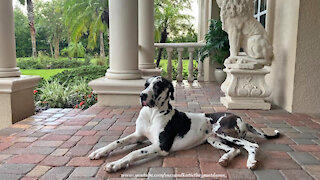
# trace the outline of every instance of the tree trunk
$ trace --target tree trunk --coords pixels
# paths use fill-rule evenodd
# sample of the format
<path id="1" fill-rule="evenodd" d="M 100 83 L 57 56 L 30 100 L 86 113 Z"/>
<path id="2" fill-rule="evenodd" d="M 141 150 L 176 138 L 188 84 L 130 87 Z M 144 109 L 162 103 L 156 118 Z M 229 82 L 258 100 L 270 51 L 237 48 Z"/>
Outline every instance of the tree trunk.
<path id="1" fill-rule="evenodd" d="M 100 36 L 100 56 L 101 60 L 105 60 L 105 54 L 104 45 L 103 32 L 101 31 L 99 32 Z"/>
<path id="2" fill-rule="evenodd" d="M 54 41 L 54 53 L 55 59 L 58 59 L 59 57 L 59 38 L 56 38 L 55 36 Z"/>
<path id="3" fill-rule="evenodd" d="M 53 46 L 52 48 L 52 43 L 51 42 L 49 43 L 50 47 L 51 57 L 53 58 L 54 57 Z"/>
<path id="4" fill-rule="evenodd" d="M 27 0 L 27 4 L 28 18 L 29 23 L 30 31 L 32 46 L 32 57 L 37 57 L 36 42 L 36 32 L 34 24 L 34 17 L 33 4 L 32 0 Z"/>
<path id="5" fill-rule="evenodd" d="M 161 35 L 160 43 L 165 43 L 168 35 L 167 31 L 167 27 L 165 27 L 162 32 Z M 163 48 L 160 48 L 158 54 L 157 60 L 156 63 L 156 67 L 159 67 L 160 62 L 163 50 Z"/>

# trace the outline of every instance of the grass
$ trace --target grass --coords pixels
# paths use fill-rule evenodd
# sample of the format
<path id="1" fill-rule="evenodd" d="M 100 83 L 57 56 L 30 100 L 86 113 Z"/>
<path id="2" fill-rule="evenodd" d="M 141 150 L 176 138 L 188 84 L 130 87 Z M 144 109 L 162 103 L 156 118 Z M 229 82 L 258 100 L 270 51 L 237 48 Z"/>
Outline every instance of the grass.
<path id="1" fill-rule="evenodd" d="M 54 75 L 59 73 L 65 70 L 68 70 L 66 69 L 20 69 L 20 70 L 22 73 L 22 75 L 38 75 L 47 80 L 48 79 L 52 76 L 54 76 Z"/>

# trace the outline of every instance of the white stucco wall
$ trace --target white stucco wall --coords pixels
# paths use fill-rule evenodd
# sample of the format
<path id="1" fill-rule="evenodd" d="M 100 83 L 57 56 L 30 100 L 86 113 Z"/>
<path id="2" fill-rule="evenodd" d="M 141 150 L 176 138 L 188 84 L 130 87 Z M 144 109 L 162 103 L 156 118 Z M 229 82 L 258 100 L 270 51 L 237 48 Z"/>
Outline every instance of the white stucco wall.
<path id="1" fill-rule="evenodd" d="M 269 19 L 269 21 L 273 21 L 272 26 L 274 27 L 269 27 L 273 34 L 272 38 L 274 50 L 274 60 L 271 67 L 271 71 L 270 78 L 268 78 L 268 83 L 272 89 L 271 102 L 278 105 L 291 112 L 292 110 L 293 97 L 294 77 L 294 73 L 296 58 L 297 40 L 299 12 L 299 0 L 282 0 L 280 1 L 272 0 L 274 4 L 274 12 L 268 12 L 270 13 L 274 13 L 273 19 Z"/>
<path id="2" fill-rule="evenodd" d="M 293 98 L 293 102 L 292 111 L 295 112 L 312 113 L 316 113 L 320 114 L 320 1 L 318 0 L 300 0 L 299 14 L 299 18 L 296 59 L 294 81 Z"/>
<path id="3" fill-rule="evenodd" d="M 269 21 L 273 21 L 268 29 L 271 32 L 274 49 L 274 60 L 271 69 L 272 71 L 270 77 L 267 79 L 273 90 L 271 98 L 273 103 L 280 106 L 290 112 L 305 113 L 315 114 L 316 113 L 320 113 L 320 65 L 320 20 L 320 0 L 310 0 L 306 1 L 302 0 L 283 0 L 279 1 L 271 0 L 273 5 L 272 12 L 268 13 L 274 13 L 272 17 Z"/>

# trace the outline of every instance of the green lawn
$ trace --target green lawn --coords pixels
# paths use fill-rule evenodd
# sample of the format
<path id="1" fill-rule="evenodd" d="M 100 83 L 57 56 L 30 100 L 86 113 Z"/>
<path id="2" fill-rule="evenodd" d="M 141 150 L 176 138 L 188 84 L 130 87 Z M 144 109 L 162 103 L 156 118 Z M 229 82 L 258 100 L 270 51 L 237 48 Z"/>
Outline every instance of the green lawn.
<path id="1" fill-rule="evenodd" d="M 49 79 L 52 76 L 61 72 L 65 70 L 68 70 L 66 69 L 20 69 L 20 71 L 21 71 L 23 75 L 38 75 L 45 79 Z"/>

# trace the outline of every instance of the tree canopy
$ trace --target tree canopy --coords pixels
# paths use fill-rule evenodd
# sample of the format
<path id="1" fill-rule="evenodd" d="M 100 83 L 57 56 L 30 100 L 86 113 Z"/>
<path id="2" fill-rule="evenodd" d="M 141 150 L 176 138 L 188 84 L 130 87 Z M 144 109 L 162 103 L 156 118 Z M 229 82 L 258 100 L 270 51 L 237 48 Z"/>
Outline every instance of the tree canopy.
<path id="1" fill-rule="evenodd" d="M 36 44 L 38 50 L 45 54 L 58 57 L 61 49 L 65 49 L 64 54 L 70 56 L 83 56 L 83 46 L 86 53 L 93 55 L 100 54 L 103 58 L 105 49 L 108 49 L 108 31 L 109 21 L 108 0 L 54 0 L 50 1 L 32 0 L 18 0 L 24 3 L 32 2 L 34 6 L 34 33 L 37 40 Z M 195 32 L 193 26 L 190 22 L 191 16 L 183 14 L 184 9 L 191 9 L 190 0 L 155 0 L 155 42 L 182 42 L 196 40 Z M 32 56 L 32 39 L 30 35 L 30 18 L 17 7 L 14 11 L 15 17 L 15 27 L 17 50 L 17 57 L 21 57 Z M 81 52 L 77 53 L 76 49 L 81 49 Z"/>

